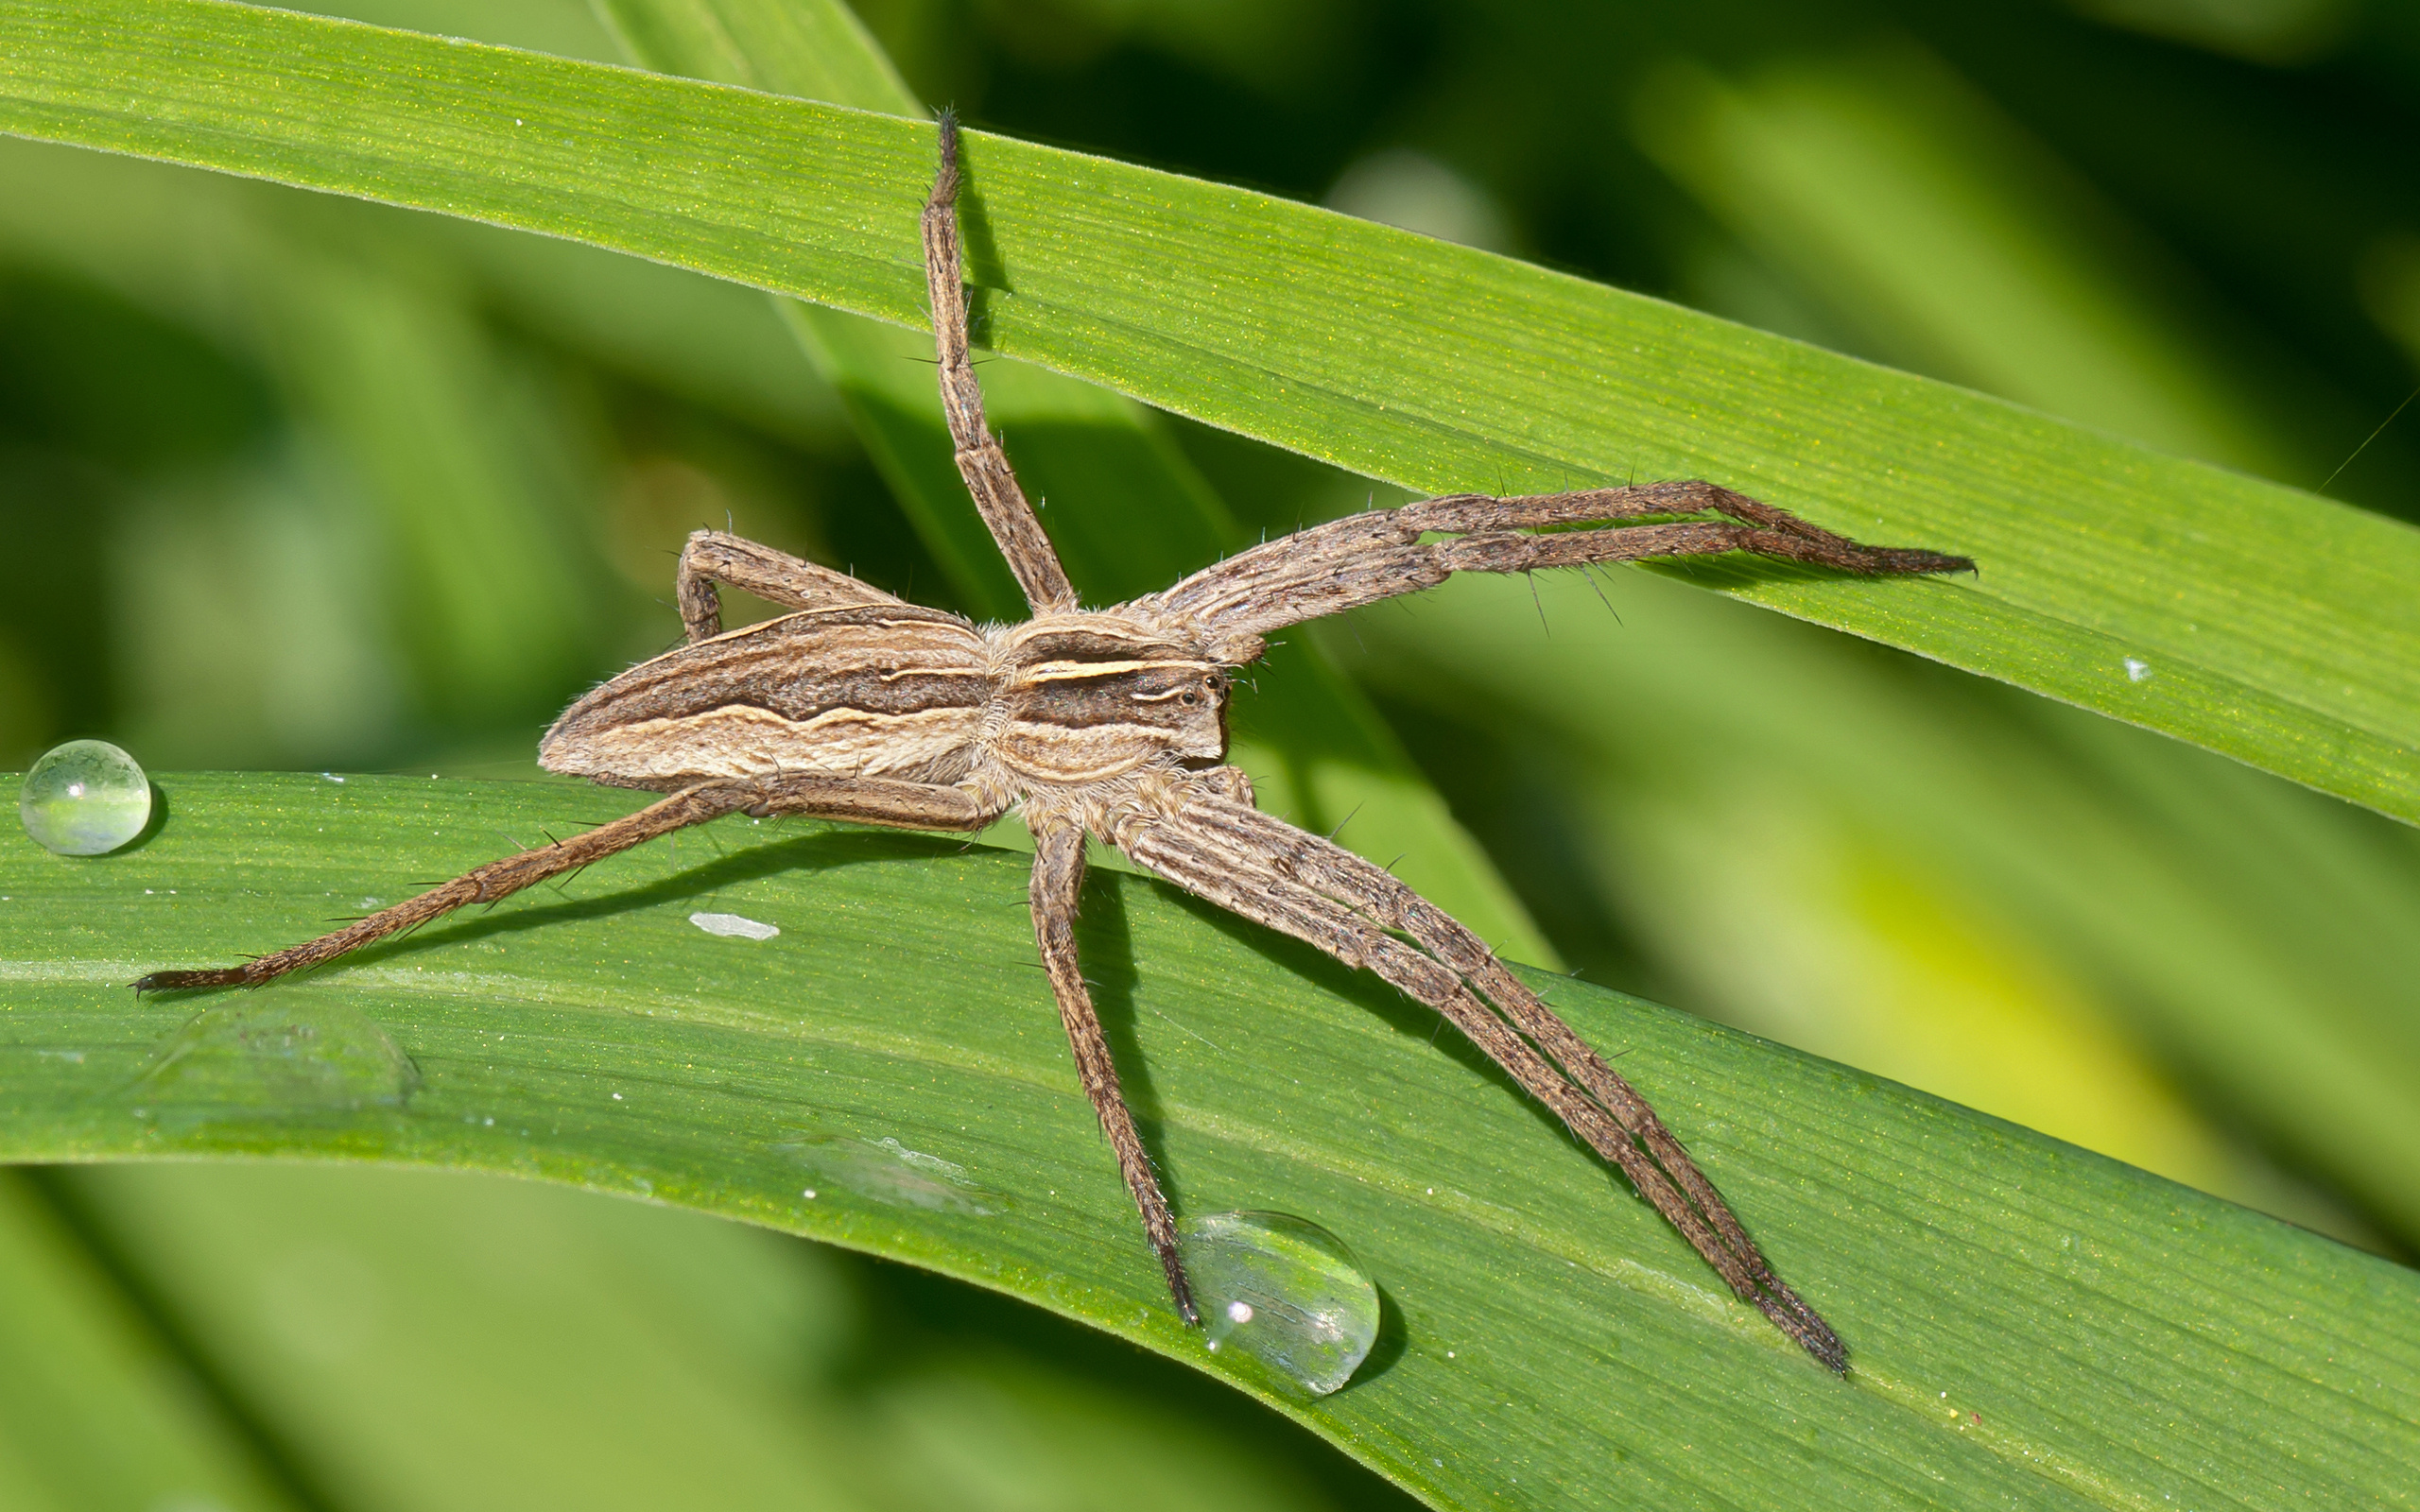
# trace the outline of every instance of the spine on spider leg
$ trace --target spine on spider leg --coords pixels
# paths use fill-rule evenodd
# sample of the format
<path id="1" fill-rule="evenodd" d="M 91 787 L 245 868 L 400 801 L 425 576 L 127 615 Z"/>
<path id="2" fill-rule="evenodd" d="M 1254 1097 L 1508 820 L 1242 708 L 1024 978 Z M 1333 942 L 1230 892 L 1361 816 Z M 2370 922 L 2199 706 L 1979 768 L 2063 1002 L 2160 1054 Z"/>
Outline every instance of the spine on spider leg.
<path id="1" fill-rule="evenodd" d="M 318 965 L 469 904 L 494 902 L 547 878 L 579 868 L 656 836 L 735 810 L 751 800 L 745 788 L 702 786 L 672 795 L 644 809 L 557 845 L 523 851 L 490 863 L 339 930 L 232 968 L 151 972 L 132 985 L 138 992 L 254 985 Z"/>

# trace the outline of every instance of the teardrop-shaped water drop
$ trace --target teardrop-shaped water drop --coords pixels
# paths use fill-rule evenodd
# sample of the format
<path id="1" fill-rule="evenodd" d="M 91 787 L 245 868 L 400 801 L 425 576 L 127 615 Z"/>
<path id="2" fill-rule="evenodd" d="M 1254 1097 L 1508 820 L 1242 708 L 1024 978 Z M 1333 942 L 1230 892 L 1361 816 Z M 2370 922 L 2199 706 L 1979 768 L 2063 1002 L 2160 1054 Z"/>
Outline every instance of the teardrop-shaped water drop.
<path id="1" fill-rule="evenodd" d="M 1208 1348 L 1285 1394 L 1317 1398 L 1342 1387 L 1367 1357 L 1377 1335 L 1381 1306 L 1374 1282 L 1340 1239 L 1308 1220 L 1275 1211 L 1214 1213 L 1183 1224 L 1180 1251 L 1202 1316 Z"/>
<path id="2" fill-rule="evenodd" d="M 128 843 L 143 831 L 151 814 L 151 790 L 146 774 L 128 753 L 108 742 L 80 740 L 64 743 L 42 756 L 26 774 L 21 790 L 20 817 L 29 836 L 58 854 L 84 856 L 104 854 Z"/>

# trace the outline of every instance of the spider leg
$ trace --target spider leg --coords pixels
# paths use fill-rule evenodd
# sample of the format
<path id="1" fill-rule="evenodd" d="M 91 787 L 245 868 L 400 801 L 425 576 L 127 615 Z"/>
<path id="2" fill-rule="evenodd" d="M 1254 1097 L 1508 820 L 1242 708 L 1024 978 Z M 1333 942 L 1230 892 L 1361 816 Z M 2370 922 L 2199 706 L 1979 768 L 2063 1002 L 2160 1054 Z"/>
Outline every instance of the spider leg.
<path id="1" fill-rule="evenodd" d="M 1754 1283 L 1754 1293 L 1740 1294 L 1772 1313 L 1769 1301 L 1789 1314 L 1805 1330 L 1774 1318 L 1820 1358 L 1834 1365 L 1841 1347 L 1820 1317 L 1778 1278 L 1713 1185 L 1646 1100 L 1498 959 L 1474 933 L 1382 868 L 1198 782 L 1187 787 L 1184 816 L 1201 832 L 1221 836 L 1237 851 L 1259 858 L 1280 876 L 1362 911 L 1388 929 L 1400 931 L 1476 989 L 1643 1146 L 1660 1168 L 1701 1212 Z"/>
<path id="2" fill-rule="evenodd" d="M 1125 1101 L 1109 1047 L 1081 974 L 1073 929 L 1084 870 L 1084 831 L 1070 824 L 1035 828 L 1036 853 L 1028 892 L 1038 946 L 1055 994 L 1080 1078 L 1141 1215 L 1146 1233 L 1162 1264 L 1178 1312 L 1189 1327 L 1201 1321 L 1189 1280 L 1181 1264 L 1175 1221 Z"/>
<path id="3" fill-rule="evenodd" d="M 782 815 L 817 817 L 901 829 L 962 832 L 980 831 L 1001 816 L 1005 804 L 982 799 L 965 787 L 883 778 L 799 773 L 771 778 L 736 779 L 750 786 L 750 799 L 738 806 L 758 818 Z"/>
<path id="4" fill-rule="evenodd" d="M 727 532 L 700 529 L 690 536 L 680 558 L 675 593 L 688 639 L 694 643 L 713 638 L 721 628 L 717 581 L 790 609 L 808 610 L 865 605 L 896 605 L 902 602 L 850 576 Z"/>
<path id="5" fill-rule="evenodd" d="M 1502 498 L 1464 494 L 1346 517 L 1240 553 L 1136 604 L 1191 621 L 1212 636 L 1241 639 L 1436 585 L 1455 571 L 1519 572 L 1550 567 L 1744 551 L 1861 576 L 1899 576 L 1972 570 L 1971 559 L 1924 550 L 1863 545 L 1781 509 L 1703 481 L 1685 481 L 1554 495 Z M 1725 518 L 1530 534 L 1530 527 L 1616 522 L 1709 512 Z M 1422 542 L 1423 532 L 1451 532 L 1457 539 Z"/>
<path id="6" fill-rule="evenodd" d="M 1714 1188 L 1643 1099 L 1464 928 L 1382 870 L 1329 843 L 1230 799 L 1208 783 L 1184 782 L 1154 810 L 1132 805 L 1112 816 L 1113 838 L 1135 862 L 1216 903 L 1313 944 L 1349 965 L 1368 969 L 1442 1013 L 1596 1151 L 1614 1164 L 1740 1296 L 1830 1369 L 1845 1370 L 1846 1352 L 1833 1331 L 1778 1278 Z M 1386 932 L 1392 928 L 1412 936 L 1409 945 Z"/>
<path id="7" fill-rule="evenodd" d="M 960 238 L 956 204 L 960 182 L 958 127 L 954 114 L 944 112 L 940 118 L 940 167 L 923 216 L 923 240 L 942 401 L 959 469 L 986 524 L 1035 613 L 1072 610 L 1078 605 L 1074 590 L 1016 479 L 997 438 L 989 432 L 969 347 Z"/>
<path id="8" fill-rule="evenodd" d="M 962 789 L 874 779 L 792 777 L 714 779 L 674 793 L 643 809 L 557 844 L 500 858 L 334 932 L 232 968 L 151 972 L 134 984 L 138 991 L 258 985 L 289 972 L 311 968 L 470 904 L 493 902 L 522 889 L 663 835 L 732 813 L 804 814 L 905 828 L 978 829 L 997 816 Z"/>

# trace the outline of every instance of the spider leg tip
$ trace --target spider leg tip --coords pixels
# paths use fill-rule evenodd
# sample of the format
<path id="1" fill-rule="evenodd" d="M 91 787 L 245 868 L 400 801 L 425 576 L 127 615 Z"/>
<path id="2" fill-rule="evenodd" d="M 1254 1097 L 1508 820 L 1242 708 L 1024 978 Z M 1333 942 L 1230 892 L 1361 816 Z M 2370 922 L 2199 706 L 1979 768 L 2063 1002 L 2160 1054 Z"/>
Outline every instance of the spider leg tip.
<path id="1" fill-rule="evenodd" d="M 241 981 L 241 969 L 229 970 L 165 970 L 147 974 L 130 985 L 138 995 L 228 985 Z"/>

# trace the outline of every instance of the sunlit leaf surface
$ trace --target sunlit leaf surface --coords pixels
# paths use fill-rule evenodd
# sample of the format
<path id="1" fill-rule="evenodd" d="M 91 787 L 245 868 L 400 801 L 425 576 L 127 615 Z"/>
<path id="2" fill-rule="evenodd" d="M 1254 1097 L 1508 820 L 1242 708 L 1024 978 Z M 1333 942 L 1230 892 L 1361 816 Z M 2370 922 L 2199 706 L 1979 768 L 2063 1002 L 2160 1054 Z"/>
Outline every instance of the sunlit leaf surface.
<path id="1" fill-rule="evenodd" d="M 1425 490 L 1549 489 L 1598 479 L 1708 474 L 1863 537 L 1962 550 L 1982 564 L 1976 581 L 1842 585 L 1741 568 L 1709 575 L 1755 600 L 2169 732 L 2404 818 L 2419 817 L 2420 531 L 2244 476 L 2173 459 L 2023 410 L 1531 267 L 1259 196 L 1017 142 L 977 141 L 968 209 L 977 314 L 992 347 L 1364 472 Z M 913 219 L 931 157 L 928 127 L 767 95 L 202 0 L 65 6 L 21 0 L 1 9 L 0 129 L 271 178 L 586 240 L 913 326 L 924 318 Z"/>
<path id="2" fill-rule="evenodd" d="M 1789 1275 L 1840 1325 L 1857 1363 L 1845 1384 L 1809 1365 L 1720 1288 L 1656 1217 L 1418 1008 L 1306 952 L 1133 878 L 1102 874 L 1088 890 L 1080 939 L 1139 1111 L 1183 1211 L 1280 1210 L 1334 1230 L 1375 1275 L 1388 1309 L 1377 1349 L 1350 1388 L 1290 1413 L 1440 1504 L 1918 1506 L 2390 1504 L 2419 1480 L 2420 1350 L 2403 1327 L 2420 1286 L 2403 1268 L 1917 1093 L 1568 980 L 1538 978 L 1554 1004 L 1658 1102 Z M 266 948 L 617 804 L 612 794 L 397 778 L 164 778 L 165 823 L 128 853 L 77 862 L 19 842 L 0 854 L 0 966 L 9 984 L 0 1155 L 22 1160 L 259 1154 L 427 1162 L 543 1177 L 752 1220 L 976 1279 L 1219 1372 L 1173 1316 L 1078 1086 L 1031 954 L 1019 858 L 949 840 L 729 820 L 593 868 L 561 895 L 528 894 L 310 976 L 252 992 L 137 1002 L 122 984 L 144 970 Z M 782 931 L 762 941 L 704 932 L 695 914 L 735 914 Z"/>

